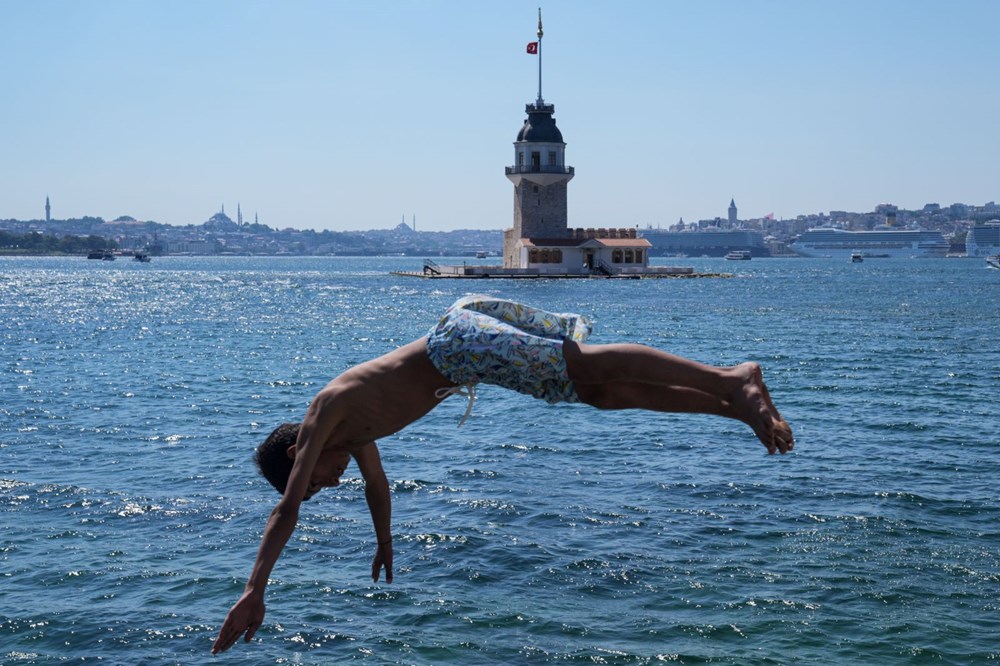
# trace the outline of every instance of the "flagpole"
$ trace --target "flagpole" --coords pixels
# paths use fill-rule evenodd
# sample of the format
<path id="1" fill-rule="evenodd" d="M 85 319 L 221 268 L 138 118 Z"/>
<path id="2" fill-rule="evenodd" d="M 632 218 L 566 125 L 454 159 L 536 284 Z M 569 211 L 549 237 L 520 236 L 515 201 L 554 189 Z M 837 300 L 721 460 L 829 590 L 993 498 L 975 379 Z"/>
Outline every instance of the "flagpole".
<path id="1" fill-rule="evenodd" d="M 542 90 L 542 39 L 543 35 L 541 14 L 541 10 L 539 6 L 538 11 L 538 28 L 537 32 L 538 42 L 538 97 L 536 105 L 540 107 L 543 103 Z"/>

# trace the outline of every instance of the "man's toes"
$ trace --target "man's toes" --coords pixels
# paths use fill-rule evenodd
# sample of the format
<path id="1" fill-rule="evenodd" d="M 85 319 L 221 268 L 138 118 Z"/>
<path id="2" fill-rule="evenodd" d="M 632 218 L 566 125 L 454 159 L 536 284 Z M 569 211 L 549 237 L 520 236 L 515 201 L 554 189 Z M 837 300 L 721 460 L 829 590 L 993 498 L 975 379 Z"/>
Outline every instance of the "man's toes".
<path id="1" fill-rule="evenodd" d="M 794 448 L 794 440 L 790 430 L 785 422 L 780 422 L 775 429 L 775 441 L 780 451 L 783 453 L 790 451 Z"/>

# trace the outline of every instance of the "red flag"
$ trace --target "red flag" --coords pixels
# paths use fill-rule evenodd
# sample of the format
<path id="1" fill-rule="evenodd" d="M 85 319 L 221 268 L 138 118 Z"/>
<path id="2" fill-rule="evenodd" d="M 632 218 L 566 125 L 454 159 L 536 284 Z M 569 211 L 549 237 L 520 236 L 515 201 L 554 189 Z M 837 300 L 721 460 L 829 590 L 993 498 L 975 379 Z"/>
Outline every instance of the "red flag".
<path id="1" fill-rule="evenodd" d="M 526 51 L 529 54 L 537 54 L 539 42 L 531 42 L 527 44 Z"/>

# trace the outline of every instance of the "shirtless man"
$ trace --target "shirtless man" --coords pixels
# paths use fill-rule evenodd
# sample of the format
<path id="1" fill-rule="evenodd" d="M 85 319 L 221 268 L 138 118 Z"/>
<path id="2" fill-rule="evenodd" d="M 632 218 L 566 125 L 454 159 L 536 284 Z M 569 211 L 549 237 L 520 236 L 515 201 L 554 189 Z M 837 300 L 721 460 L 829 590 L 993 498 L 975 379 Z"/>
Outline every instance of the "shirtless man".
<path id="1" fill-rule="evenodd" d="M 282 424 L 258 449 L 257 460 L 263 474 L 283 494 L 267 523 L 253 568 L 242 596 L 230 610 L 212 648 L 213 654 L 230 648 L 243 634 L 249 643 L 264 619 L 264 590 L 273 567 L 296 525 L 301 502 L 325 487 L 335 487 L 352 456 L 357 463 L 366 484 L 366 496 L 376 533 L 377 547 L 371 574 L 376 582 L 384 566 L 387 583 L 393 580 L 389 488 L 375 441 L 395 433 L 425 415 L 451 393 L 469 396 L 468 416 L 478 382 L 497 384 L 553 402 L 582 402 L 601 409 L 629 409 L 712 414 L 739 420 L 750 426 L 769 454 L 789 452 L 795 446 L 791 430 L 771 401 L 758 364 L 749 362 L 732 367 L 708 366 L 638 344 L 586 344 L 590 323 L 579 315 L 550 313 L 511 302 L 485 297 L 465 297 L 454 304 L 427 337 L 423 337 L 382 356 L 349 369 L 329 383 L 313 399 L 301 424 Z"/>

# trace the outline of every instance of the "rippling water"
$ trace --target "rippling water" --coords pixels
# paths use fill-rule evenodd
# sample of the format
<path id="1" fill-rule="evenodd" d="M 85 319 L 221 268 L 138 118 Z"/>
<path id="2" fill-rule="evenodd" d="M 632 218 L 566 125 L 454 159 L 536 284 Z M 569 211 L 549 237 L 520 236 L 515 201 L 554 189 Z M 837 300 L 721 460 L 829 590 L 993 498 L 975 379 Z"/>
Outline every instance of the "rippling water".
<path id="1" fill-rule="evenodd" d="M 973 260 L 876 261 L 758 260 L 737 266 L 717 259 L 690 260 L 698 268 L 739 271 L 731 280 L 555 281 L 425 281 L 388 275 L 420 264 L 412 259 L 157 258 L 152 264 L 90 262 L 74 258 L 0 259 L 0 663 L 324 663 L 353 658 L 378 663 L 969 663 L 1000 659 L 1000 420 L 997 411 L 1000 358 L 995 322 L 1000 296 L 1000 274 Z M 254 642 L 213 658 L 207 652 L 228 609 L 241 590 L 276 493 L 255 477 L 249 457 L 257 443 L 281 420 L 299 420 L 312 395 L 336 373 L 422 334 L 451 301 L 469 291 L 492 293 L 552 309 L 585 312 L 596 321 L 593 342 L 640 341 L 713 364 L 760 361 L 777 404 L 797 432 L 795 454 L 769 458 L 744 425 L 712 417 L 598 412 L 581 405 L 552 405 L 486 386 L 467 425 L 455 428 L 464 406 L 454 399 L 380 446 L 393 491 L 396 582 L 372 584 L 368 572 L 375 539 L 357 478 L 305 506 L 299 528 L 272 574 L 266 623 Z"/>

